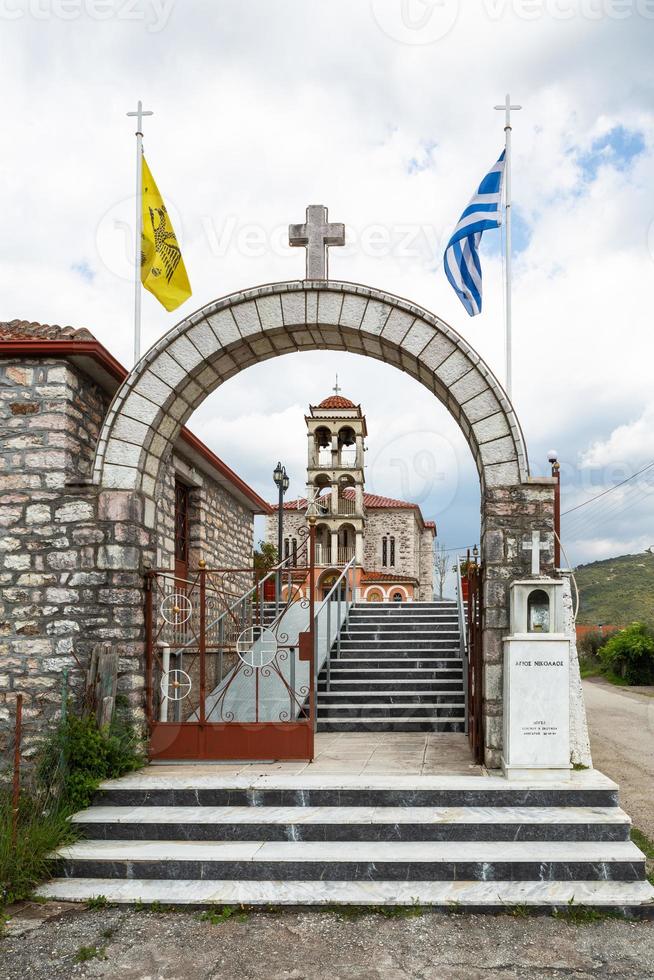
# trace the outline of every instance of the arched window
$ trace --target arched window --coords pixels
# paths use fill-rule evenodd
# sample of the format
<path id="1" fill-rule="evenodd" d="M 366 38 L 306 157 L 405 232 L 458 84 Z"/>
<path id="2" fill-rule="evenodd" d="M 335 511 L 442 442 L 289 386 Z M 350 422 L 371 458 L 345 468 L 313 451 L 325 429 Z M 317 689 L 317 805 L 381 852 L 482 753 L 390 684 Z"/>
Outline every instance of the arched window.
<path id="1" fill-rule="evenodd" d="M 395 566 L 395 537 L 391 536 L 389 540 L 390 541 L 389 546 L 389 550 L 390 554 L 389 559 L 389 564 L 391 567 Z"/>
<path id="2" fill-rule="evenodd" d="M 395 602 L 400 602 L 404 601 L 404 597 L 402 593 L 403 592 L 397 591 L 392 594 L 392 601 Z"/>
<path id="3" fill-rule="evenodd" d="M 297 538 L 294 537 L 292 540 L 292 564 L 295 568 L 297 565 Z"/>
<path id="4" fill-rule="evenodd" d="M 388 563 L 388 539 L 386 535 L 382 539 L 382 566 L 386 567 Z"/>
<path id="5" fill-rule="evenodd" d="M 288 537 L 284 539 L 284 560 L 288 559 L 290 555 L 290 541 Z"/>

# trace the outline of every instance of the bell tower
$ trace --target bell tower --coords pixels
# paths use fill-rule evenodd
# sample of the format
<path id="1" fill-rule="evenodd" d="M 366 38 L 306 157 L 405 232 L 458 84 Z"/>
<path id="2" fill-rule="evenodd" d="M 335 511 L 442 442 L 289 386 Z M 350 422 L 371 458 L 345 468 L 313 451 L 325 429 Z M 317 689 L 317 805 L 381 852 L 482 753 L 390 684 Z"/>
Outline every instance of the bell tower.
<path id="1" fill-rule="evenodd" d="M 316 497 L 318 515 L 316 559 L 319 565 L 344 566 L 355 556 L 357 565 L 362 566 L 365 519 L 364 498 L 364 441 L 367 434 L 366 421 L 360 407 L 341 395 L 337 377 L 333 393 L 316 406 L 310 406 L 310 413 L 306 418 L 308 442 L 307 498 Z"/>

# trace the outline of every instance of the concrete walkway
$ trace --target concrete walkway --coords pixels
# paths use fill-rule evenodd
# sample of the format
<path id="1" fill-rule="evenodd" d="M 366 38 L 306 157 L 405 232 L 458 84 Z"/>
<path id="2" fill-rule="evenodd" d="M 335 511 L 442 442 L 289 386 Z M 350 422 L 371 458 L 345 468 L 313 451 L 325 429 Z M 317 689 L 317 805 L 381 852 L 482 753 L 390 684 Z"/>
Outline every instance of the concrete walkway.
<path id="1" fill-rule="evenodd" d="M 633 824 L 654 840 L 654 688 L 627 689 L 611 685 L 602 679 L 592 678 L 582 682 L 588 717 L 593 765 L 619 784 L 621 805 L 632 817 Z"/>

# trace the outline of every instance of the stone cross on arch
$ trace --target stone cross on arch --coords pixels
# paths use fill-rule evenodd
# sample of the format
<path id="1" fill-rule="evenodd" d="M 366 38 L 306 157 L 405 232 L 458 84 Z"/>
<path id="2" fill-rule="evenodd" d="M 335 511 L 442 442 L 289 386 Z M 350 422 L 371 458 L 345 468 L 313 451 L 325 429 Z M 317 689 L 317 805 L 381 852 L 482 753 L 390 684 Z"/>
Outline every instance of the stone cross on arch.
<path id="1" fill-rule="evenodd" d="M 531 574 L 534 576 L 540 575 L 540 556 L 541 551 L 549 551 L 549 544 L 545 541 L 541 541 L 540 534 L 542 533 L 538 530 L 533 530 L 531 536 L 531 540 L 523 544 L 523 550 L 531 552 Z"/>
<path id="2" fill-rule="evenodd" d="M 306 248 L 306 280 L 326 280 L 328 276 L 328 265 L 327 252 L 328 246 L 345 246 L 345 227 L 343 223 L 328 223 L 328 209 L 322 205 L 309 205 L 306 210 L 306 220 L 304 224 L 289 224 L 289 246 L 302 246 Z"/>

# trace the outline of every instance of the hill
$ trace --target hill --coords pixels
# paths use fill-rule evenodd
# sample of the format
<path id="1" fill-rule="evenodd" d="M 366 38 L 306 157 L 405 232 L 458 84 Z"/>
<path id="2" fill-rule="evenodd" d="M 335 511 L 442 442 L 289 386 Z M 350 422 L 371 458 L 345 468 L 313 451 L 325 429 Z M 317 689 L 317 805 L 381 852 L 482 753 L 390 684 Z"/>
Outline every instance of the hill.
<path id="1" fill-rule="evenodd" d="M 654 626 L 654 554 L 648 551 L 637 555 L 627 555 L 578 566 L 575 575 L 580 592 L 579 624 L 592 625 L 600 624 L 626 625 L 635 620 L 642 620 Z"/>

